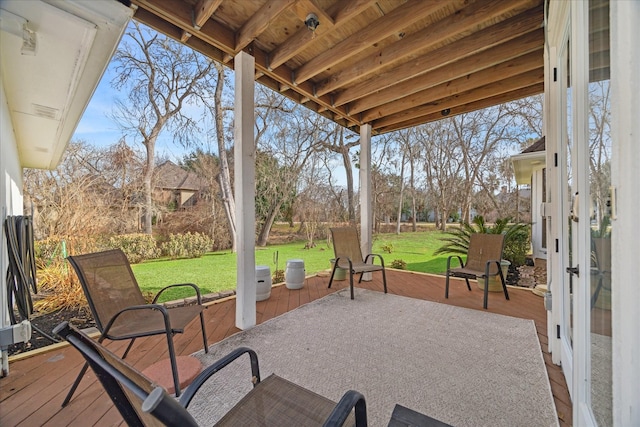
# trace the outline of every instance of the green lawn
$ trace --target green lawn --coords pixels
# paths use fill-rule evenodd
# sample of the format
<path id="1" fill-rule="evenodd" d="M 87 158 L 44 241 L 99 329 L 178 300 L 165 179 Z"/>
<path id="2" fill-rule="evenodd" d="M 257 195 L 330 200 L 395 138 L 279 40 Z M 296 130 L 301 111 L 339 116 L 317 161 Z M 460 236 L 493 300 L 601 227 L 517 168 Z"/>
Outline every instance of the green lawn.
<path id="1" fill-rule="evenodd" d="M 236 255 L 227 251 L 208 253 L 201 258 L 173 260 L 153 260 L 131 266 L 142 289 L 154 293 L 163 287 L 175 283 L 196 283 L 204 294 L 225 290 L 236 289 Z M 386 265 L 390 265 L 393 260 L 400 259 L 406 262 L 408 270 L 432 273 L 443 273 L 446 268 L 446 255 L 435 257 L 431 254 L 443 243 L 438 239 L 444 235 L 440 232 L 429 231 L 425 232 L 394 234 L 380 234 L 374 236 L 373 252 L 383 255 Z M 279 259 L 278 268 L 285 270 L 287 259 L 304 259 L 306 274 L 310 275 L 330 268 L 330 260 L 333 256 L 333 248 L 327 246 L 325 241 L 320 241 L 316 247 L 311 249 L 304 249 L 304 242 L 297 242 L 256 249 L 256 265 L 270 265 L 272 274 L 275 269 L 274 256 L 277 250 Z M 167 291 L 162 301 L 168 301 L 186 296 L 191 293 L 178 290 Z M 391 253 L 387 253 L 382 250 L 383 245 L 392 245 Z"/>

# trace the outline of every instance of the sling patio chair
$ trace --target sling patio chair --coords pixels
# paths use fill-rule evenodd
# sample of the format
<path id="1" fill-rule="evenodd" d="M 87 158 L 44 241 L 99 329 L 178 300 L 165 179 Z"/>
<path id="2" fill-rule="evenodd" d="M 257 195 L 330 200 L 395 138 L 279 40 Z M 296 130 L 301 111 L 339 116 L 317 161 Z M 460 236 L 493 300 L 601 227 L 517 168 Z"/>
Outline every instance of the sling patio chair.
<path id="1" fill-rule="evenodd" d="M 199 425 L 186 408 L 203 384 L 213 375 L 246 353 L 249 357 L 253 388 L 214 425 L 221 426 L 341 426 L 346 422 L 357 427 L 367 426 L 366 403 L 362 394 L 351 390 L 346 392 L 337 404 L 330 400 L 273 374 L 261 381 L 257 353 L 246 347 L 238 348 L 203 370 L 189 386 L 178 400 L 167 394 L 163 388 L 154 383 L 133 367 L 100 344 L 64 321 L 52 331 L 66 340 L 81 353 L 93 370 L 128 426 L 167 426 L 186 427 Z"/>
<path id="2" fill-rule="evenodd" d="M 99 343 L 105 339 L 114 340 L 130 340 L 122 358 L 126 357 L 136 338 L 162 334 L 166 335 L 176 397 L 180 395 L 180 384 L 178 376 L 178 369 L 173 342 L 173 334 L 183 333 L 186 326 L 199 315 L 204 349 L 208 353 L 208 347 L 200 289 L 191 283 L 170 285 L 160 290 L 150 305 L 146 302 L 136 280 L 126 256 L 122 250 L 116 249 L 106 251 L 67 257 L 77 274 L 96 324 L 97 329 L 101 332 Z M 197 304 L 168 308 L 156 303 L 161 294 L 167 289 L 184 286 L 193 288 L 197 298 Z M 72 397 L 89 365 L 85 364 L 61 405 L 66 406 Z"/>
<path id="3" fill-rule="evenodd" d="M 369 272 L 382 271 L 384 290 L 387 294 L 387 287 L 384 260 L 381 255 L 375 254 L 368 254 L 363 258 L 356 228 L 352 227 L 342 227 L 338 228 L 331 228 L 335 259 L 328 287 L 331 287 L 337 267 L 349 271 L 350 285 L 350 291 L 351 299 L 354 300 L 354 292 L 353 275 L 360 273 L 359 284 L 362 280 L 363 274 Z M 373 264 L 376 257 L 380 260 L 380 265 Z"/>
<path id="4" fill-rule="evenodd" d="M 449 256 L 447 260 L 445 298 L 448 298 L 449 292 L 449 276 L 465 278 L 467 287 L 471 292 L 470 279 L 484 278 L 484 300 L 483 307 L 487 310 L 489 286 L 487 278 L 499 275 L 506 300 L 509 300 L 508 292 L 500 264 L 502 257 L 505 236 L 501 234 L 472 233 L 470 237 L 466 263 L 463 263 L 462 258 L 458 255 Z M 451 268 L 451 261 L 454 256 L 458 259 L 460 267 Z"/>

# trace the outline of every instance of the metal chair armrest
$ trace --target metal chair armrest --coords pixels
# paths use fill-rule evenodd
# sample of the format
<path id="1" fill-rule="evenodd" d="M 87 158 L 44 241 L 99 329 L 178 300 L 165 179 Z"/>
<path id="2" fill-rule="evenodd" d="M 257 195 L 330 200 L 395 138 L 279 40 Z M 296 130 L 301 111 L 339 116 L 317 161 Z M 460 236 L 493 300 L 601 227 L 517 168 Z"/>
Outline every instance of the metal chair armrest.
<path id="1" fill-rule="evenodd" d="M 173 284 L 165 287 L 158 291 L 153 300 L 152 303 L 155 304 L 162 293 L 166 290 L 176 287 L 182 287 L 187 286 L 191 287 L 195 290 L 197 298 L 198 304 L 202 304 L 201 294 L 200 290 L 198 286 L 192 283 L 182 283 L 180 284 Z"/>
<path id="2" fill-rule="evenodd" d="M 339 263 L 340 259 L 346 259 L 349 265 L 349 271 L 353 271 L 353 265 L 351 260 L 349 257 L 343 256 L 345 257 L 337 257 L 336 256 L 334 265 L 337 266 L 333 268 L 335 268 L 339 267 L 340 268 L 345 268 L 339 266 Z"/>
<path id="3" fill-rule="evenodd" d="M 350 414 L 352 409 L 355 408 L 355 415 L 356 427 L 367 427 L 366 402 L 364 396 L 360 393 L 353 390 L 348 390 L 343 396 L 331 413 L 323 425 L 323 427 L 338 427 L 343 426 L 346 420 Z"/>
<path id="4" fill-rule="evenodd" d="M 201 387 L 210 377 L 244 354 L 248 352 L 251 365 L 252 380 L 254 387 L 261 381 L 257 354 L 249 348 L 245 347 L 239 347 L 233 351 L 212 364 L 199 374 L 180 397 L 180 403 L 183 407 L 187 408 L 190 402 Z"/>
<path id="5" fill-rule="evenodd" d="M 163 305 L 157 304 L 147 304 L 141 305 L 131 306 L 121 310 L 111 317 L 111 318 L 105 327 L 100 337 L 99 341 L 101 342 L 107 336 L 110 329 L 118 318 L 122 314 L 129 311 L 140 310 L 156 310 L 160 312 L 163 316 L 165 327 L 168 334 L 171 330 L 170 319 L 167 309 Z"/>
<path id="6" fill-rule="evenodd" d="M 364 263 L 368 263 L 369 257 L 376 258 L 376 257 L 379 258 L 381 263 L 382 267 L 384 267 L 384 261 L 383 257 L 379 254 L 371 253 L 372 254 L 368 254 L 365 256 Z"/>
<path id="7" fill-rule="evenodd" d="M 447 258 L 447 273 L 450 269 L 450 267 L 451 259 L 455 257 L 458 259 L 460 267 L 464 267 L 464 264 L 462 260 L 462 257 L 458 255 L 452 255 Z"/>

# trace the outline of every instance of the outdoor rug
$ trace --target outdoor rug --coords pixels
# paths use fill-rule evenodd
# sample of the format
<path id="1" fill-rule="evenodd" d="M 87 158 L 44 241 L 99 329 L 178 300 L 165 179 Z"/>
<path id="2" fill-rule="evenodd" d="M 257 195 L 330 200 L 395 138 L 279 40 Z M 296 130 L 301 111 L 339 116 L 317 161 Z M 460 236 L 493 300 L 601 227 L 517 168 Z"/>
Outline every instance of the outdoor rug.
<path id="1" fill-rule="evenodd" d="M 348 288 L 305 305 L 253 328 L 234 335 L 210 347 L 210 354 L 196 353 L 206 366 L 238 347 L 247 346 L 258 353 L 262 379 L 274 373 L 337 402 L 348 389 L 355 389 L 365 396 L 370 427 L 386 426 L 397 403 L 455 426 L 550 426 L 559 424 L 533 320 L 521 319 L 356 288 L 355 300 L 350 300 Z M 248 357 L 244 355 L 240 360 L 219 372 L 202 388 L 188 409 L 202 425 L 211 425 L 232 407 L 251 387 Z"/>

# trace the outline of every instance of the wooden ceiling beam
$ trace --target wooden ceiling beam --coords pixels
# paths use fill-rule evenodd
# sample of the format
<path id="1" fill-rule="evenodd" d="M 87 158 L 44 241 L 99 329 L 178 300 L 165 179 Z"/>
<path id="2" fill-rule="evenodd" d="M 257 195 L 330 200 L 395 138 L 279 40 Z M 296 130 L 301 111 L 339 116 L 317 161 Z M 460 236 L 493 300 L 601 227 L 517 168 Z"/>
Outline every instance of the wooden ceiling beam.
<path id="1" fill-rule="evenodd" d="M 194 25 L 197 29 L 201 28 L 204 24 L 215 12 L 221 4 L 223 0 L 199 0 L 194 7 Z"/>
<path id="2" fill-rule="evenodd" d="M 281 14 L 292 6 L 296 0 L 269 0 L 252 16 L 248 19 L 236 34 L 235 49 L 236 54 L 244 48 L 263 32 L 267 29 L 270 24 Z"/>
<path id="3" fill-rule="evenodd" d="M 386 47 L 359 61 L 355 64 L 331 76 L 324 81 L 317 85 L 317 94 L 322 95 L 345 86 L 353 81 L 373 74 L 377 75 L 378 71 L 395 63 L 419 51 L 423 51 L 440 43 L 455 34 L 467 32 L 477 27 L 482 23 L 493 19 L 516 7 L 525 7 L 531 4 L 533 0 L 520 0 L 516 2 L 508 2 L 501 0 L 493 0 L 489 1 L 478 1 L 469 5 L 463 4 L 453 13 L 446 18 L 426 27 L 422 30 L 407 36 L 395 43 Z"/>
<path id="4" fill-rule="evenodd" d="M 222 2 L 222 0 L 199 0 L 193 9 L 193 24 L 194 29 L 199 30 L 204 24 L 215 12 L 219 6 Z M 191 32 L 184 30 L 180 39 L 182 42 L 186 42 L 193 32 Z"/>
<path id="5" fill-rule="evenodd" d="M 345 107 L 335 107 L 330 97 L 327 95 L 320 97 L 315 96 L 315 90 L 312 82 L 306 82 L 294 85 L 291 80 L 292 72 L 289 68 L 283 65 L 274 70 L 267 69 L 267 54 L 263 51 L 254 47 L 250 53 L 254 56 L 256 70 L 264 73 L 277 81 L 280 85 L 288 87 L 299 94 L 303 97 L 307 97 L 320 105 L 330 111 L 337 116 L 343 118 L 350 123 L 359 124 L 357 118 L 348 116 Z"/>
<path id="6" fill-rule="evenodd" d="M 347 58 L 398 32 L 416 22 L 429 16 L 439 9 L 446 7 L 448 3 L 435 0 L 411 0 L 393 10 L 388 14 L 372 22 L 363 28 L 301 66 L 295 70 L 295 80 L 298 84 L 304 82 Z"/>
<path id="7" fill-rule="evenodd" d="M 181 28 L 178 27 L 151 12 L 141 8 L 138 8 L 134 14 L 134 18 L 139 21 L 161 33 L 175 39 L 180 39 L 182 32 Z"/>
<path id="8" fill-rule="evenodd" d="M 280 85 L 286 85 L 303 97 L 308 97 L 331 112 L 331 114 L 343 119 L 347 123 L 359 124 L 357 118 L 348 117 L 345 107 L 335 107 L 330 96 L 315 97 L 315 89 L 311 83 L 307 82 L 297 85 L 292 82 L 293 71 L 284 65 L 270 71 L 267 67 L 267 53 L 251 44 L 249 51 L 255 57 L 256 72 L 260 72 L 272 79 Z M 154 14 L 185 30 L 190 28 L 190 9 L 184 7 L 184 3 L 179 0 L 133 0 L 141 8 L 150 10 Z M 213 19 L 209 19 L 199 31 L 194 31 L 195 36 L 217 48 L 227 55 L 233 54 L 235 46 L 235 39 L 233 31 Z M 287 93 L 287 97 L 293 98 Z"/>
<path id="9" fill-rule="evenodd" d="M 344 24 L 349 22 L 352 17 L 358 15 L 371 6 L 377 0 L 354 0 L 350 1 L 340 1 L 331 6 L 326 13 L 333 18 L 333 23 L 330 25 L 320 18 L 320 24 L 315 32 L 311 32 L 305 27 L 300 28 L 298 31 L 277 47 L 269 53 L 269 65 L 270 69 L 275 69 L 287 61 L 306 48 L 310 43 L 318 40 L 335 29 Z"/>
<path id="10" fill-rule="evenodd" d="M 482 109 L 523 98 L 539 94 L 544 91 L 544 83 L 538 83 L 533 85 L 480 100 L 451 108 L 446 117 L 449 118 L 457 115 Z M 444 119 L 445 117 L 441 111 L 425 115 L 409 120 L 384 127 L 371 127 L 381 135 L 382 134 Z"/>
<path id="11" fill-rule="evenodd" d="M 205 22 L 199 30 L 193 28 L 191 14 L 192 10 L 187 3 L 180 0 L 133 0 L 133 3 L 140 7 L 139 8 L 145 9 L 185 31 L 187 31 L 216 47 L 227 54 L 233 54 L 235 46 L 235 35 L 232 30 L 214 20 L 210 19 Z M 139 12 L 136 11 L 136 18 Z"/>
<path id="12" fill-rule="evenodd" d="M 428 98 L 423 98 L 423 105 L 413 108 L 405 110 L 395 114 L 384 116 L 377 120 L 363 117 L 362 121 L 366 123 L 370 121 L 375 128 L 381 128 L 438 112 L 447 109 L 485 99 L 491 97 L 538 84 L 544 82 L 544 67 L 526 72 L 507 79 L 502 79 L 480 87 L 476 87 L 465 92 L 457 91 L 446 97 L 444 92 L 440 92 Z"/>
<path id="13" fill-rule="evenodd" d="M 542 7 L 535 9 L 516 16 L 461 39 L 449 45 L 444 46 L 389 71 L 378 75 L 368 80 L 353 86 L 335 95 L 335 105 L 338 106 L 377 92 L 415 76 L 427 73 L 444 66 L 460 60 L 466 57 L 500 45 L 540 28 L 542 21 Z"/>
<path id="14" fill-rule="evenodd" d="M 419 92 L 393 102 L 362 113 L 361 120 L 368 123 L 381 117 L 387 117 L 414 108 L 418 108 L 428 102 L 449 97 L 459 93 L 464 93 L 475 89 L 489 86 L 497 82 L 517 78 L 517 84 L 522 84 L 523 77 L 527 76 L 535 80 L 538 76 L 537 72 L 543 65 L 543 58 L 542 49 L 524 56 L 465 77 L 459 78 Z M 495 89 L 501 89 L 499 85 Z"/>
<path id="15" fill-rule="evenodd" d="M 365 121 L 376 117 L 382 111 L 390 111 L 394 113 L 407 107 L 407 99 L 414 99 L 419 104 L 427 90 L 438 87 L 448 91 L 455 90 L 462 86 L 469 88 L 481 86 L 498 79 L 507 77 L 536 68 L 543 64 L 542 40 L 545 32 L 541 29 L 536 32 L 528 34 L 519 38 L 481 53 L 473 55 L 451 64 L 447 67 L 442 67 L 429 73 L 408 80 L 356 101 L 348 105 L 350 114 L 356 114 L 366 110 Z"/>

